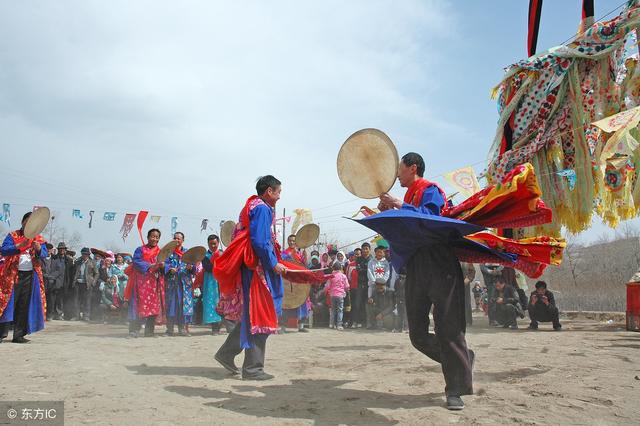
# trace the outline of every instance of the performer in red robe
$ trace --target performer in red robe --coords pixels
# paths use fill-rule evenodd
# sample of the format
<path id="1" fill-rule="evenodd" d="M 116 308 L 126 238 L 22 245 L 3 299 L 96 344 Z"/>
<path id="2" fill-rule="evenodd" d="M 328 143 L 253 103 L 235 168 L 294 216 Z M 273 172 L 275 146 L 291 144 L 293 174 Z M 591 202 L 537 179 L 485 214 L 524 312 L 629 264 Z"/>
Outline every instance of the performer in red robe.
<path id="1" fill-rule="evenodd" d="M 245 354 L 242 370 L 242 379 L 267 380 L 274 377 L 264 371 L 264 362 L 267 337 L 277 331 L 278 325 L 277 319 L 281 312 L 283 289 L 281 276 L 285 271 L 285 267 L 280 261 L 279 248 L 272 233 L 273 211 L 281 193 L 281 182 L 271 175 L 260 177 L 256 185 L 257 194 L 249 198 L 240 214 L 239 221 L 232 241 L 227 249 L 217 260 L 214 266 L 214 274 L 219 282 L 222 296 L 234 296 L 240 287 L 242 305 L 230 306 L 241 311 L 240 322 L 228 336 L 225 342 L 216 353 L 215 359 L 228 370 L 235 374 L 240 373 L 233 359 L 244 350 Z M 224 316 L 235 313 L 224 312 Z"/>
<path id="2" fill-rule="evenodd" d="M 153 337 L 155 322 L 158 317 L 162 318 L 162 310 L 164 306 L 164 281 L 162 271 L 165 262 L 158 262 L 157 257 L 160 251 L 158 244 L 161 234 L 159 230 L 154 228 L 149 230 L 147 235 L 148 241 L 146 245 L 138 247 L 134 252 L 132 264 L 125 271 L 129 277 L 128 283 L 124 297 L 129 303 L 128 313 L 130 337 L 138 337 L 142 322 L 145 322 L 144 337 Z"/>
<path id="3" fill-rule="evenodd" d="M 42 274 L 42 260 L 47 257 L 46 241 L 39 235 L 33 239 L 29 239 L 24 236 L 24 227 L 32 212 L 28 212 L 22 219 L 22 228 L 6 235 L 0 251 L 3 259 L 0 269 L 0 342 L 8 336 L 9 324 L 13 320 L 13 343 L 26 343 L 30 341 L 23 336 L 34 333 L 44 328 L 46 305 L 44 282 Z"/>

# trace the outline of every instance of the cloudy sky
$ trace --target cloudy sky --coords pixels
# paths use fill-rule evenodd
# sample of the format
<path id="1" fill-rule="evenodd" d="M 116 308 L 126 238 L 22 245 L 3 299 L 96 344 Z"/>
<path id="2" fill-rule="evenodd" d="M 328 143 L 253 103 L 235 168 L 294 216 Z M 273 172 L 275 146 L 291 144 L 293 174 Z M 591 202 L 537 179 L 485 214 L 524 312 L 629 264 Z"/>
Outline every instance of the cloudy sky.
<path id="1" fill-rule="evenodd" d="M 393 139 L 400 153 L 417 150 L 427 158 L 427 178 L 470 164 L 480 173 L 494 135 L 497 114 L 495 102 L 489 99 L 489 90 L 500 81 L 504 67 L 525 56 L 527 1 L 301 1 L 82 1 L 17 2 L 0 1 L 0 136 L 2 151 L 0 202 L 12 203 L 13 224 L 34 205 L 50 205 L 61 227 L 82 233 L 83 244 L 100 247 L 112 243 L 131 250 L 140 242 L 133 233 L 123 245 L 118 233 L 124 214 L 147 210 L 162 217 L 159 226 L 168 235 L 171 216 L 177 216 L 189 246 L 202 243 L 207 234 L 200 232 L 200 221 L 207 217 L 216 232 L 220 220 L 235 219 L 246 198 L 252 194 L 257 176 L 272 173 L 284 182 L 280 209 L 311 208 L 327 237 L 345 243 L 369 236 L 369 232 L 340 216 L 351 215 L 362 203 L 345 190 L 337 178 L 335 163 L 339 147 L 352 132 L 365 127 L 381 128 Z M 538 50 L 562 43 L 575 32 L 580 16 L 580 0 L 544 3 Z M 620 4 L 621 0 L 596 2 L 598 18 Z M 103 211 L 118 211 L 115 222 L 102 222 Z M 88 210 L 96 210 L 93 229 L 87 229 Z M 83 220 L 71 218 L 73 208 L 82 209 Z M 606 231 L 598 224 L 586 238 Z"/>

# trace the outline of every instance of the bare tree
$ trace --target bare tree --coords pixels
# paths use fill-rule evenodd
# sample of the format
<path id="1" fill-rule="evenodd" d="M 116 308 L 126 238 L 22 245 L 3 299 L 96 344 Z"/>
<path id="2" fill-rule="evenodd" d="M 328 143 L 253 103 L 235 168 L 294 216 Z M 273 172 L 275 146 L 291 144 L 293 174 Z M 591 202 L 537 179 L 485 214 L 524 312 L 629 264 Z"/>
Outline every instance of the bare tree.
<path id="1" fill-rule="evenodd" d="M 121 245 L 120 247 L 119 243 L 112 241 L 109 242 L 104 244 L 105 249 L 108 250 L 112 251 L 113 253 L 117 253 L 122 252 Z"/>

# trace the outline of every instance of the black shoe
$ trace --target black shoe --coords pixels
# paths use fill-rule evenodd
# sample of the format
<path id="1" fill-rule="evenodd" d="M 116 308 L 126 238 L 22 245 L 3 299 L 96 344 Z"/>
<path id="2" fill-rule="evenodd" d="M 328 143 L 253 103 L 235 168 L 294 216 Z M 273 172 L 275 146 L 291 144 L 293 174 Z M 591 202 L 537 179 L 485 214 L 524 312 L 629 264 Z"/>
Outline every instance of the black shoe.
<path id="1" fill-rule="evenodd" d="M 498 322 L 496 321 L 490 321 L 489 325 L 495 327 L 499 326 Z"/>
<path id="2" fill-rule="evenodd" d="M 139 333 L 137 332 L 129 332 L 129 333 L 127 337 L 127 338 L 131 339 L 132 338 L 137 338 L 139 337 Z"/>
<path id="3" fill-rule="evenodd" d="M 511 325 L 508 327 L 512 330 L 517 330 L 518 328 L 518 327 L 517 323 L 515 323 Z"/>
<path id="4" fill-rule="evenodd" d="M 14 343 L 18 343 L 22 344 L 29 343 L 30 341 L 30 340 L 23 337 L 17 337 L 19 338 L 15 338 L 11 341 Z"/>
<path id="5" fill-rule="evenodd" d="M 528 329 L 533 330 L 538 330 L 538 325 L 531 323 L 528 327 Z"/>
<path id="6" fill-rule="evenodd" d="M 558 325 L 554 325 L 553 328 L 554 331 L 561 331 L 562 327 L 560 324 L 556 324 Z"/>
<path id="7" fill-rule="evenodd" d="M 305 328 L 299 328 L 298 331 L 301 332 L 305 333 L 309 332 L 309 329 Z"/>
<path id="8" fill-rule="evenodd" d="M 165 333 L 166 336 L 173 337 L 175 335 L 174 331 L 166 330 Z"/>
<path id="9" fill-rule="evenodd" d="M 456 411 L 463 410 L 464 408 L 464 403 L 460 397 L 461 396 L 455 396 L 451 395 L 446 397 L 447 409 Z"/>
<path id="10" fill-rule="evenodd" d="M 224 360 L 220 355 L 216 353 L 214 356 L 214 359 L 230 372 L 235 375 L 240 374 L 240 370 L 238 368 L 235 364 L 233 360 L 229 361 Z"/>
<path id="11" fill-rule="evenodd" d="M 263 372 L 262 373 L 254 375 L 248 376 L 243 375 L 242 379 L 245 380 L 252 380 L 263 381 L 272 379 L 276 376 L 273 376 L 273 375 Z"/>

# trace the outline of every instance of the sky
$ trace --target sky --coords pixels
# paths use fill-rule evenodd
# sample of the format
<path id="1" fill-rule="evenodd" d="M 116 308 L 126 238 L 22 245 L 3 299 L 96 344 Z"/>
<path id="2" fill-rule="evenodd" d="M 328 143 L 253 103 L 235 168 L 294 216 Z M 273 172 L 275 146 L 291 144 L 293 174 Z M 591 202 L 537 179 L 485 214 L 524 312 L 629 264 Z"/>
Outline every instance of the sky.
<path id="1" fill-rule="evenodd" d="M 82 245 L 132 250 L 141 242 L 135 231 L 123 242 L 119 234 L 124 214 L 144 210 L 163 217 L 158 224 L 167 242 L 172 215 L 177 217 L 187 246 L 204 245 L 208 233 L 218 231 L 221 220 L 235 219 L 260 175 L 273 174 L 283 182 L 277 216 L 310 207 L 324 237 L 345 244 L 368 237 L 372 232 L 347 219 L 362 205 L 374 206 L 376 201 L 355 199 L 339 182 L 336 171 L 337 150 L 351 133 L 366 127 L 380 128 L 392 138 L 400 154 L 414 150 L 426 157 L 426 177 L 439 181 L 440 174 L 469 165 L 482 172 L 496 130 L 497 108 L 489 93 L 501 80 L 505 67 L 525 57 L 528 0 L 462 1 L 226 1 L 85 1 L 14 2 L 0 0 L 0 145 L 4 160 L 0 172 L 0 203 L 11 203 L 12 227 L 35 205 L 50 206 L 59 227 L 82 234 Z M 537 51 L 561 44 L 575 33 L 580 19 L 580 0 L 544 2 Z M 622 0 L 596 2 L 596 19 L 622 4 Z M 581 238 L 587 241 L 613 231 L 596 222 Z M 102 221 L 104 211 L 117 211 L 115 222 Z M 201 219 L 207 218 L 211 229 L 200 232 Z M 88 226 L 88 210 L 96 210 L 91 230 Z M 80 209 L 84 219 L 72 218 L 72 209 Z M 394 194 L 401 197 L 403 190 L 396 185 Z"/>

